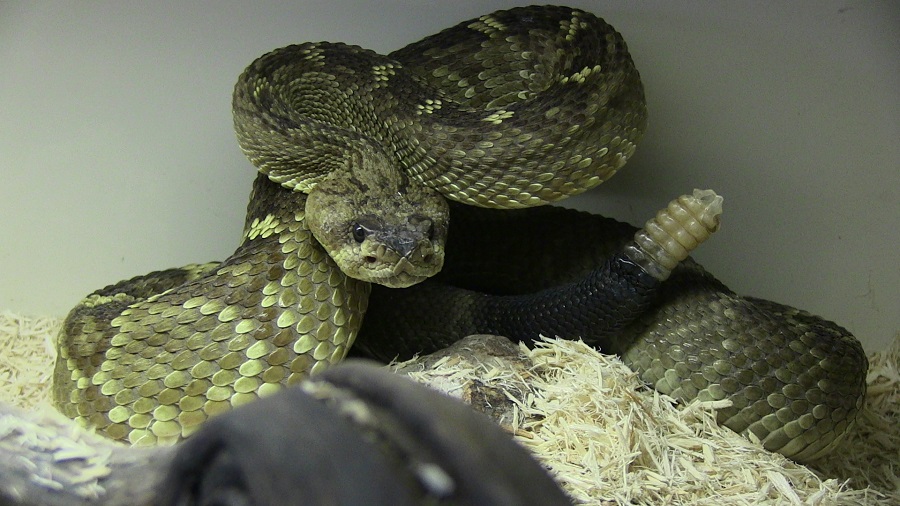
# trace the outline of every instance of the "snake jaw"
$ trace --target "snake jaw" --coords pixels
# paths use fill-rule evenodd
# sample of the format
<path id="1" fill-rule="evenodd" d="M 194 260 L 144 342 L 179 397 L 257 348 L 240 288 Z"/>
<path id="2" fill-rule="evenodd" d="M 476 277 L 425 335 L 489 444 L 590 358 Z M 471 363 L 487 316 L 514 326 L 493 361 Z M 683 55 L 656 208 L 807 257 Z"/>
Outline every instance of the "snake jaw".
<path id="1" fill-rule="evenodd" d="M 395 240 L 382 234 L 373 234 L 360 245 L 358 250 L 334 259 L 345 273 L 354 278 L 379 284 L 392 288 L 405 288 L 420 282 L 438 273 L 443 266 L 444 256 L 443 246 L 435 243 L 426 236 L 402 241 L 398 247 Z"/>

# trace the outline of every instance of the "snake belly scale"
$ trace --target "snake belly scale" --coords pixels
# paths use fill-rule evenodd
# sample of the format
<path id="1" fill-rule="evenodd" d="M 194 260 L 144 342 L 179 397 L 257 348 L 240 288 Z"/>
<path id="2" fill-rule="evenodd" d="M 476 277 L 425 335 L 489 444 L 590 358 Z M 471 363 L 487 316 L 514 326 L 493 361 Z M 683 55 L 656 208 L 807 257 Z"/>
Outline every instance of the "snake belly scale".
<path id="1" fill-rule="evenodd" d="M 66 415 L 109 436 L 139 444 L 168 444 L 192 434 L 206 418 L 282 388 L 343 359 L 362 327 L 372 283 L 391 288 L 423 286 L 443 267 L 450 220 L 449 200 L 471 206 L 507 209 L 540 206 L 584 191 L 606 180 L 625 164 L 645 130 L 647 115 L 642 85 L 622 37 L 603 20 L 577 9 L 550 6 L 509 9 L 467 21 L 385 56 L 357 47 L 334 43 L 308 43 L 281 48 L 256 59 L 237 80 L 232 106 L 239 145 L 259 171 L 251 196 L 242 244 L 226 261 L 151 273 L 107 287 L 88 296 L 69 314 L 60 335 L 53 390 L 55 402 Z M 713 194 L 700 192 L 660 215 L 579 284 L 577 299 L 584 304 L 583 294 L 605 299 L 604 310 L 576 315 L 587 328 L 604 328 L 600 341 L 621 329 L 652 325 L 639 319 L 666 293 L 666 276 L 717 227 L 720 208 Z M 864 392 L 865 356 L 852 341 L 843 352 L 857 365 L 850 374 L 817 369 L 819 376 L 802 381 L 846 382 L 857 396 L 836 420 L 816 405 L 808 408 L 813 418 L 844 428 L 852 422 Z M 691 339 L 663 330 L 659 346 L 635 337 L 632 347 L 620 347 L 627 358 L 650 352 L 653 358 L 632 360 L 636 368 L 685 367 L 666 355 Z M 533 316 L 535 307 L 552 307 L 557 299 L 542 292 L 535 298 L 516 296 L 516 310 Z M 797 435 L 789 453 L 818 452 L 831 443 L 812 443 Z M 747 339 L 728 339 L 735 331 L 711 315 L 713 333 L 721 331 L 728 346 Z M 399 314 L 411 329 L 435 309 L 422 305 L 420 314 Z M 441 308 L 457 323 L 471 306 Z M 801 375 L 796 369 L 780 368 L 769 376 Z M 766 397 L 771 382 L 764 376 L 758 394 Z M 563 298 L 573 294 L 562 284 L 552 292 Z M 749 409 L 759 409 L 760 403 L 743 402 Z M 518 318 L 504 309 L 495 315 Z M 782 310 L 760 304 L 762 312 Z"/>

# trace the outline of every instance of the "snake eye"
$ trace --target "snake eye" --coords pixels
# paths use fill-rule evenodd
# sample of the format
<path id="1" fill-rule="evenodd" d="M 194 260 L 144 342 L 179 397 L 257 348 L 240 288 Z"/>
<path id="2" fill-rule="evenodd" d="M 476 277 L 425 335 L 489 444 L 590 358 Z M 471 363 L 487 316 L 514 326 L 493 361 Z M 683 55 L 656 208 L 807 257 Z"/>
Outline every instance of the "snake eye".
<path id="1" fill-rule="evenodd" d="M 358 243 L 362 243 L 365 239 L 368 234 L 368 230 L 365 227 L 358 223 L 354 223 L 351 229 L 351 233 L 354 240 Z"/>

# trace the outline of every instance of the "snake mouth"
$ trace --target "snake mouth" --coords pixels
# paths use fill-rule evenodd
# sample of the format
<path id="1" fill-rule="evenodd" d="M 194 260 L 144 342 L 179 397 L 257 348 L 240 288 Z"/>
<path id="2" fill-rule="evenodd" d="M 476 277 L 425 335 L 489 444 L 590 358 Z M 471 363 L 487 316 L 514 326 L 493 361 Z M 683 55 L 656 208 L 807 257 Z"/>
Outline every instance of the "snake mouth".
<path id="1" fill-rule="evenodd" d="M 368 240 L 355 251 L 348 251 L 336 258 L 341 269 L 350 277 L 392 288 L 405 288 L 420 282 L 438 273 L 442 269 L 444 257 L 442 246 L 425 239 L 404 244 L 405 248 L 398 248 L 388 241 Z"/>
<path id="2" fill-rule="evenodd" d="M 443 246 L 423 239 L 414 247 L 399 252 L 383 242 L 368 239 L 363 245 L 354 244 L 340 249 L 330 254 L 337 266 L 345 275 L 358 280 L 382 285 L 391 288 L 403 288 L 411 286 L 437 274 L 443 268 L 444 258 Z"/>
<path id="3" fill-rule="evenodd" d="M 405 272 L 394 276 L 379 283 L 390 288 L 406 288 L 412 286 L 425 280 L 429 276 L 416 276 Z"/>
<path id="4" fill-rule="evenodd" d="M 391 288 L 405 288 L 421 282 L 439 272 L 443 262 L 434 263 L 434 255 L 428 255 L 428 261 L 423 260 L 414 262 L 405 257 L 401 257 L 394 262 L 387 262 L 381 261 L 369 262 L 367 256 L 365 267 L 361 269 L 362 279 Z"/>

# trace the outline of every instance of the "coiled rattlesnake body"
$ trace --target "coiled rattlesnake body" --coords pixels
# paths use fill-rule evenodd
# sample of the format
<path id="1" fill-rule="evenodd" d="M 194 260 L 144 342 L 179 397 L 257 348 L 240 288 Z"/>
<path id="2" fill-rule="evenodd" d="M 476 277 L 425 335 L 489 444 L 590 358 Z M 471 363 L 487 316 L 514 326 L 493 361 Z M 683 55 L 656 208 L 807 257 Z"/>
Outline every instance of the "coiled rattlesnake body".
<path id="1" fill-rule="evenodd" d="M 240 78 L 233 99 L 235 126 L 241 147 L 261 173 L 254 184 L 241 246 L 225 261 L 153 273 L 104 288 L 87 297 L 68 316 L 60 340 L 53 396 L 64 413 L 110 436 L 140 444 L 171 443 L 190 434 L 210 416 L 265 395 L 343 359 L 362 325 L 372 283 L 394 288 L 414 286 L 442 269 L 451 213 L 445 199 L 484 208 L 520 208 L 549 203 L 593 187 L 614 174 L 631 155 L 647 124 L 643 90 L 621 35 L 594 15 L 566 7 L 529 7 L 502 11 L 460 24 L 385 57 L 360 48 L 338 44 L 313 43 L 281 48 L 254 61 Z M 648 357 L 631 360 L 635 367 L 658 372 L 688 399 L 707 391 L 729 396 L 775 434 L 772 447 L 805 459 L 821 452 L 852 421 L 864 390 L 865 358 L 855 339 L 827 331 L 828 347 L 808 345 L 820 335 L 803 328 L 803 340 L 774 340 L 761 331 L 749 341 L 733 321 L 771 319 L 771 307 L 720 306 L 679 329 L 660 328 L 661 344 L 648 342 L 665 307 L 677 312 L 684 301 L 662 281 L 717 226 L 718 202 L 711 193 L 699 193 L 678 202 L 630 240 L 612 239 L 615 248 L 596 245 L 607 260 L 597 262 L 572 285 L 554 283 L 495 297 L 482 294 L 492 316 L 476 320 L 491 330 L 527 339 L 565 327 L 562 317 L 578 323 L 568 337 L 584 336 L 595 341 L 626 335 L 637 344 L 616 350 Z M 455 290 L 429 281 L 395 294 L 378 289 L 379 300 L 419 293 L 421 317 L 407 301 L 372 317 L 372 335 L 398 317 L 415 334 L 415 321 L 470 320 L 466 313 L 475 310 L 470 295 L 458 306 L 433 306 Z M 783 345 L 809 347 L 748 377 L 743 367 L 727 367 L 728 353 L 698 350 L 691 333 L 702 327 L 717 335 L 722 348 L 756 346 L 749 357 Z M 687 386 L 693 380 L 684 367 L 724 386 L 737 374 L 746 388 Z M 783 338 L 788 321 L 763 327 Z M 422 294 L 438 292 L 437 303 Z M 541 311 L 562 305 L 570 311 Z"/>

